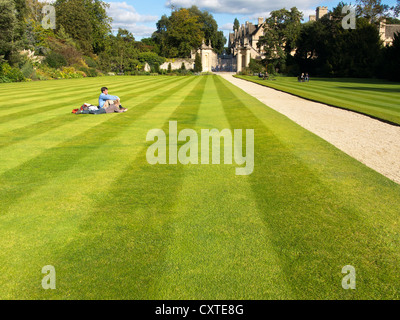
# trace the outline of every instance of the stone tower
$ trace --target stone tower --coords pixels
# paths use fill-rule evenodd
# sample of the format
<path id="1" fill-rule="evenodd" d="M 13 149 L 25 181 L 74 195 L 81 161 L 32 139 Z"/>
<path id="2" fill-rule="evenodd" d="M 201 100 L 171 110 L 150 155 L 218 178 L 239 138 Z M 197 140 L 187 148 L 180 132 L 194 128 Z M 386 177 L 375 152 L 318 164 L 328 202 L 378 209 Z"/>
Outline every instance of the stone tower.
<path id="1" fill-rule="evenodd" d="M 319 20 L 324 16 L 328 14 L 328 7 L 320 6 L 316 8 L 316 20 Z"/>

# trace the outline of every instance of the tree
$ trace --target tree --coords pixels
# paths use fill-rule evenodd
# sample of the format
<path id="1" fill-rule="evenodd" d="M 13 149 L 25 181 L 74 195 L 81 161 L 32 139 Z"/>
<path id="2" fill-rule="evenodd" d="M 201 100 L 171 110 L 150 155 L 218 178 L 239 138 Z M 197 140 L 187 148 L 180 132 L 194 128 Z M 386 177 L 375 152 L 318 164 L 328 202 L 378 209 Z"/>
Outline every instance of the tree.
<path id="1" fill-rule="evenodd" d="M 205 10 L 201 12 L 197 6 L 193 6 L 187 10 L 191 13 L 198 17 L 198 21 L 201 25 L 201 29 L 204 34 L 205 45 L 211 45 L 215 52 L 222 54 L 226 40 L 226 39 L 222 31 L 218 31 L 218 25 L 212 14 Z"/>
<path id="2" fill-rule="evenodd" d="M 283 66 L 288 55 L 296 46 L 297 41 L 300 35 L 301 27 L 301 22 L 303 15 L 295 6 L 289 12 L 286 8 L 270 12 L 270 17 L 266 20 L 265 35 L 261 37 L 258 43 L 259 47 L 264 49 L 267 59 L 276 61 Z"/>
<path id="3" fill-rule="evenodd" d="M 233 24 L 233 31 L 238 31 L 240 27 L 240 24 L 238 19 L 236 17 Z"/>
<path id="4" fill-rule="evenodd" d="M 14 43 L 17 24 L 17 20 L 16 13 L 15 4 L 13 0 L 0 0 L 0 17 L 1 15 L 0 24 L 0 56 L 5 56 L 3 57 L 8 61 L 14 49 Z"/>
<path id="5" fill-rule="evenodd" d="M 85 6 L 85 0 L 57 0 L 55 4 L 57 20 L 57 31 L 59 31 L 61 26 L 65 29 L 66 33 L 70 35 L 79 45 L 80 49 L 86 53 L 92 52 L 93 48 L 93 31 L 92 26 L 90 22 L 90 14 L 88 10 Z"/>
<path id="6" fill-rule="evenodd" d="M 91 52 L 98 53 L 104 50 L 107 35 L 111 32 L 111 18 L 108 17 L 106 10 L 110 5 L 100 0 L 56 0 L 55 5 L 57 17 L 57 31 L 62 24 L 68 34 L 72 36 L 73 39 L 77 40 L 81 49 L 87 53 Z"/>
<path id="7" fill-rule="evenodd" d="M 374 23 L 379 21 L 380 18 L 384 17 L 388 14 L 388 10 L 390 9 L 389 5 L 382 4 L 382 0 L 356 0 L 357 4 L 356 11 L 357 15 L 360 16 L 364 17 L 368 19 L 370 23 Z"/>
<path id="8" fill-rule="evenodd" d="M 222 31 L 218 31 L 218 24 L 210 13 L 206 11 L 201 11 L 197 6 L 193 6 L 188 9 L 174 9 L 170 17 L 163 15 L 156 25 L 157 31 L 153 33 L 152 38 L 159 49 L 159 54 L 165 57 L 189 57 L 192 51 L 197 49 L 201 46 L 203 39 L 207 45 L 211 45 L 215 52 L 219 53 L 223 52 L 226 39 Z"/>
<path id="9" fill-rule="evenodd" d="M 111 6 L 107 3 L 99 0 L 85 0 L 85 6 L 87 7 L 90 14 L 90 21 L 92 32 L 92 45 L 94 53 L 98 53 L 104 50 L 105 46 L 105 40 L 107 36 L 111 31 L 112 18 L 109 17 L 107 13 L 107 9 Z"/>
<path id="10" fill-rule="evenodd" d="M 392 8 L 394 11 L 395 16 L 398 17 L 400 14 L 400 0 L 397 0 L 397 5 Z"/>
<path id="11" fill-rule="evenodd" d="M 400 33 L 395 33 L 392 45 L 385 47 L 383 56 L 384 66 L 384 77 L 390 80 L 395 81 L 400 81 Z"/>
<path id="12" fill-rule="evenodd" d="M 351 77 L 371 77 L 378 75 L 381 53 L 381 42 L 378 30 L 375 25 L 369 23 L 368 19 L 361 17 L 356 20 L 356 30 L 344 29 L 341 24 L 342 18 L 346 15 L 341 13 L 341 7 L 345 4 L 341 3 L 330 12 L 330 16 L 315 22 L 310 22 L 303 25 L 301 31 L 300 36 L 297 42 L 297 48 L 295 57 L 297 64 L 302 72 L 308 72 L 315 75 L 328 76 Z"/>
<path id="13" fill-rule="evenodd" d="M 202 63 L 201 58 L 199 54 L 200 53 L 196 53 L 195 60 L 194 72 L 202 72 L 203 68 L 202 67 Z"/>
<path id="14" fill-rule="evenodd" d="M 157 23 L 157 30 L 153 35 L 154 40 L 160 47 L 160 54 L 165 57 L 190 57 L 191 51 L 200 47 L 203 39 L 204 39 L 204 33 L 202 30 L 202 26 L 199 22 L 199 17 L 192 13 L 187 9 L 180 9 L 172 12 L 170 17 L 163 15 Z"/>

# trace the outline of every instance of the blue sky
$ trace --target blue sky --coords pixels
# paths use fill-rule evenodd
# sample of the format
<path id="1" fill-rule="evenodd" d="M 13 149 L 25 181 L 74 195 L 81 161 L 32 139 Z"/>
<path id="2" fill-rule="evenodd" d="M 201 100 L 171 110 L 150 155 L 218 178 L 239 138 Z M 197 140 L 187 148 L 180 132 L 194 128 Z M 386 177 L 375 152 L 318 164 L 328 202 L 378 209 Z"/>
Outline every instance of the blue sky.
<path id="1" fill-rule="evenodd" d="M 165 0 L 148 0 L 144 1 L 130 0 L 103 0 L 110 4 L 109 14 L 113 19 L 113 29 L 117 29 L 120 27 L 127 29 L 135 36 L 136 40 L 140 40 L 144 37 L 150 37 L 152 33 L 156 30 L 156 23 L 163 14 L 171 15 L 171 4 L 180 7 L 189 7 L 196 4 L 200 9 L 208 11 L 212 13 L 220 28 L 226 36 L 231 32 L 234 19 L 237 17 L 242 25 L 247 21 L 257 24 L 257 17 L 267 18 L 270 11 L 280 9 L 284 7 L 289 8 L 295 6 L 304 13 L 304 22 L 308 21 L 309 14 L 315 14 L 315 8 L 318 6 L 327 6 L 330 10 L 338 4 L 340 0 L 331 1 L 311 0 L 282 0 L 278 1 L 268 0 Z M 397 0 L 382 0 L 384 4 L 394 5 Z M 356 3 L 354 1 L 348 3 Z"/>

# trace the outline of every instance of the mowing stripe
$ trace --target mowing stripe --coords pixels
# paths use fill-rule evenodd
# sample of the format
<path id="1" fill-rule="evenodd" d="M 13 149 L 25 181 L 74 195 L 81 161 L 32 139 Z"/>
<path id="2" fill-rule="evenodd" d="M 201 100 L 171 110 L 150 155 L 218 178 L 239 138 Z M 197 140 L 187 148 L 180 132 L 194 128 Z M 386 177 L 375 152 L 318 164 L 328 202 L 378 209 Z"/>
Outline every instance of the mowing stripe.
<path id="1" fill-rule="evenodd" d="M 98 193 L 84 195 L 92 198 L 91 205 L 84 213 L 85 221 L 81 222 L 79 227 L 67 247 L 56 251 L 61 255 L 55 258 L 62 267 L 63 273 L 60 287 L 64 284 L 66 291 L 54 292 L 56 294 L 72 297 L 80 295 L 79 289 L 68 291 L 68 283 L 77 283 L 89 277 L 95 279 L 104 277 L 103 273 L 116 275 L 112 284 L 92 282 L 88 285 L 98 290 L 88 290 L 86 298 L 94 298 L 102 295 L 106 298 L 126 298 L 138 295 L 145 295 L 145 291 L 140 289 L 152 277 L 156 278 L 158 274 L 153 274 L 154 268 L 150 262 L 155 263 L 162 260 L 162 247 L 158 247 L 169 238 L 166 223 L 171 217 L 168 213 L 168 203 L 173 204 L 175 191 L 179 186 L 180 175 L 175 173 L 177 169 L 172 167 L 165 173 L 165 167 L 157 168 L 148 165 L 145 156 L 148 143 L 135 149 L 133 156 L 125 148 L 126 158 L 123 153 L 113 152 L 115 144 L 108 140 L 107 144 L 114 147 L 109 151 L 115 155 L 119 154 L 123 159 L 115 162 L 121 169 L 116 171 L 119 176 L 115 177 L 113 171 L 111 177 L 100 183 Z M 99 158 L 101 168 L 95 169 L 96 175 L 105 176 L 107 172 L 114 168 L 100 169 L 105 167 L 104 162 L 110 161 L 107 155 L 107 149 L 103 143 L 103 148 L 98 148 L 90 155 L 96 158 L 101 154 L 107 159 Z M 178 107 L 188 111 L 193 107 L 192 100 L 195 95 L 189 94 Z M 149 130 L 154 123 L 150 113 L 142 122 Z M 206 81 L 205 77 L 194 82 L 192 77 L 190 88 L 194 91 L 199 91 L 197 83 Z M 148 196 L 147 192 L 154 193 L 154 199 L 148 203 L 140 200 Z M 131 274 L 120 274 L 121 264 L 126 270 L 126 266 L 130 266 Z M 77 271 L 74 257 L 84 257 L 82 263 L 77 264 L 81 266 Z M 166 112 L 172 112 L 171 107 L 176 108 L 176 104 L 169 103 Z M 170 117 L 172 119 L 180 116 L 176 109 Z M 145 142 L 146 133 L 141 132 L 140 138 Z M 98 268 L 98 264 L 107 261 L 103 268 Z M 165 181 L 166 184 L 158 185 L 156 181 Z M 132 135 L 127 132 L 128 136 L 124 140 L 128 141 Z M 167 211 L 157 212 L 160 207 Z M 97 246 L 100 237 L 102 246 Z M 63 261 L 70 261 L 74 262 L 70 265 Z M 115 204 L 118 204 L 118 211 L 115 210 Z M 103 285 L 109 289 L 102 290 Z M 142 247 L 145 242 L 147 247 Z M 116 235 L 116 229 L 120 231 Z M 110 256 L 117 254 L 114 258 Z M 68 191 L 67 196 L 72 192 Z M 162 110 L 162 106 L 157 109 Z M 53 210 L 59 208 L 55 206 Z"/>
<path id="2" fill-rule="evenodd" d="M 90 100 L 94 100 L 93 104 L 97 105 L 99 93 L 93 93 L 98 91 L 98 85 L 91 90 L 87 87 L 80 92 L 93 92 L 83 101 L 76 102 L 76 96 L 79 96 L 77 90 L 72 94 L 69 92 L 64 89 L 60 90 L 60 92 L 68 92 L 63 95 L 57 94 L 57 98 L 58 100 L 63 97 L 71 97 L 60 102 L 55 103 L 48 99 L 44 102 L 42 97 L 40 101 L 40 107 L 34 107 L 34 102 L 31 102 L 23 107 L 22 110 L 17 108 L 8 108 L 5 112 L 3 109 L 0 119 L 0 123 L 14 120 L 19 118 L 23 118 L 31 115 L 35 115 L 42 112 L 47 112 L 51 109 L 57 109 L 68 106 L 68 112 L 71 112 L 73 108 L 78 108 L 84 103 Z M 129 83 L 123 86 L 118 86 L 118 90 L 123 90 L 132 86 L 133 85 Z M 137 93 L 149 92 L 148 91 L 149 88 L 145 87 L 146 89 L 139 91 L 140 90 L 131 89 Z M 159 80 L 160 83 L 165 83 L 165 81 Z M 125 97 L 123 97 L 122 103 L 125 101 Z M 153 88 L 156 90 L 161 86 Z M 43 93 L 37 95 L 43 96 Z M 172 82 L 176 79 L 172 79 L 171 82 Z M 132 93 L 130 96 L 134 94 Z"/>
<path id="3" fill-rule="evenodd" d="M 347 203 L 341 199 L 340 194 L 347 192 L 348 186 L 339 193 L 331 191 L 327 184 L 317 172 L 311 171 L 308 165 L 295 156 L 288 146 L 278 140 L 274 131 L 278 120 L 285 119 L 286 130 L 290 128 L 288 120 L 270 109 L 266 109 L 265 119 L 270 119 L 268 128 L 249 110 L 262 105 L 255 99 L 246 98 L 246 105 L 242 101 L 246 95 L 240 91 L 232 91 L 233 85 L 217 77 L 216 83 L 228 120 L 234 128 L 247 128 L 253 124 L 255 131 L 255 157 L 257 166 L 250 179 L 262 218 L 273 236 L 272 241 L 281 259 L 282 267 L 294 293 L 292 298 L 339 299 L 370 297 L 370 292 L 377 292 L 375 288 L 381 286 L 388 274 L 380 275 L 376 268 L 387 270 L 393 280 L 400 271 L 399 264 L 394 265 L 399 258 L 398 249 L 382 242 L 386 235 L 381 229 L 376 229 L 353 204 L 351 198 Z M 341 269 L 350 262 L 364 275 L 358 279 L 358 289 L 350 293 L 341 288 Z M 384 285 L 375 298 L 398 298 L 399 294 L 396 290 L 398 282 Z M 358 196 L 368 200 L 370 192 Z M 305 144 L 308 140 L 300 140 L 298 147 Z M 332 149 L 330 145 L 325 142 L 325 148 Z M 319 157 L 316 149 L 313 157 Z M 353 166 L 360 166 L 353 160 Z M 343 154 L 343 159 L 350 158 Z M 370 170 L 371 175 L 377 174 Z M 388 224 L 385 229 L 390 229 Z"/>
<path id="4" fill-rule="evenodd" d="M 179 200 L 175 209 L 177 216 L 172 226 L 173 241 L 170 243 L 162 271 L 163 271 L 153 289 L 155 299 L 198 299 L 203 300 L 226 299 L 259 299 L 274 298 L 277 294 L 281 298 L 290 298 L 291 294 L 285 283 L 285 278 L 280 269 L 279 261 L 269 239 L 268 231 L 260 217 L 247 177 L 235 176 L 235 165 L 220 165 L 189 165 L 185 167 L 183 186 L 175 197 Z M 210 77 L 205 90 L 195 126 L 199 136 L 201 129 L 224 129 L 229 127 L 214 81 Z M 221 150 L 225 147 L 222 139 Z M 183 127 L 194 127 L 190 124 Z"/>
<path id="5" fill-rule="evenodd" d="M 2 154 L 2 160 L 0 163 L 0 185 L 4 185 L 0 193 L 0 198 L 6 198 L 0 205 L 0 215 L 5 213 L 9 205 L 21 196 L 28 193 L 39 185 L 44 183 L 55 174 L 61 173 L 68 169 L 70 163 L 72 163 L 85 156 L 112 138 L 111 134 L 103 135 L 106 133 L 116 130 L 115 126 L 118 125 L 118 131 L 131 124 L 133 119 L 142 116 L 193 81 L 193 77 L 169 89 L 167 94 L 163 92 L 157 95 L 150 100 L 138 106 L 125 114 L 119 114 L 107 115 L 103 118 L 97 117 L 86 117 L 80 121 L 72 123 L 68 128 L 61 127 L 46 133 L 53 137 L 53 142 L 49 144 L 50 138 L 45 139 L 40 135 L 31 139 L 25 140 L 23 144 L 19 144 L 4 148 Z M 64 166 L 60 165 L 60 160 L 68 161 L 68 164 Z M 13 197 L 6 196 L 9 192 L 13 192 Z M 25 188 L 14 191 L 24 184 Z M 76 138 L 79 136 L 83 137 L 80 139 Z M 50 167 L 51 163 L 54 168 Z"/>
<path id="6" fill-rule="evenodd" d="M 367 88 L 363 91 L 367 93 L 367 89 L 376 90 L 372 93 L 362 94 L 356 91 L 361 87 L 348 87 L 351 85 L 357 85 L 354 83 L 344 84 L 336 89 L 331 88 L 333 84 L 320 86 L 314 82 L 302 84 L 284 79 L 278 79 L 281 81 L 275 82 L 267 82 L 254 79 L 254 77 L 246 77 L 240 76 L 239 78 L 288 93 L 293 95 L 327 104 L 333 106 L 363 114 L 385 122 L 399 125 L 400 121 L 400 114 L 399 95 L 394 93 L 400 92 L 397 85 L 392 85 L 391 88 L 386 88 L 387 84 L 385 84 L 385 88 L 380 88 L 393 93 L 393 94 L 377 92 L 380 94 L 375 94 L 379 84 L 371 84 L 371 88 Z M 346 87 L 349 91 L 345 92 Z"/>
<path id="7" fill-rule="evenodd" d="M 35 293 L 46 294 L 41 289 L 34 286 L 34 281 L 36 272 L 26 260 L 32 259 L 32 263 L 36 264 L 44 259 L 56 259 L 61 266 L 60 281 L 60 288 L 64 286 L 64 290 L 53 292 L 65 298 L 69 296 L 69 285 L 74 282 L 74 278 L 81 276 L 75 269 L 78 265 L 66 265 L 62 256 L 73 251 L 80 260 L 79 251 L 87 249 L 86 245 L 94 238 L 100 237 L 104 230 L 100 228 L 98 233 L 86 234 L 85 230 L 76 230 L 82 222 L 80 229 L 84 229 L 88 224 L 99 223 L 102 210 L 115 201 L 120 201 L 120 195 L 114 192 L 123 185 L 118 183 L 114 187 L 115 180 L 126 179 L 126 165 L 130 163 L 137 164 L 136 155 L 143 156 L 140 152 L 144 150 L 146 133 L 157 121 L 161 126 L 179 103 L 180 97 L 176 94 L 181 90 L 194 87 L 198 81 L 194 82 L 195 76 L 179 84 L 179 89 L 173 88 L 166 103 L 152 101 L 152 105 L 147 107 L 148 113 L 143 111 L 141 117 L 139 112 L 124 121 L 116 122 L 109 128 L 108 132 L 112 138 L 102 141 L 101 146 L 92 149 L 87 156 L 74 159 L 64 159 L 67 170 L 53 173 L 50 178 L 40 184 L 31 192 L 27 189 L 27 193 L 15 201 L 8 214 L 0 218 L 1 224 L 7 226 L 6 230 L 14 230 L 28 223 L 32 232 L 28 234 L 14 234 L 14 245 L 23 245 L 17 240 L 21 237 L 27 241 L 26 246 L 22 246 L 19 251 L 22 256 L 16 257 L 11 247 L 9 252 L 2 252 L 5 256 L 9 255 L 8 261 L 18 264 L 18 268 L 6 268 L 5 270 L 18 270 L 22 276 L 21 283 L 12 288 L 16 292 L 26 294 L 26 287 Z M 42 207 L 40 200 L 34 208 L 23 210 L 37 197 L 42 197 L 48 194 L 50 207 Z M 30 248 L 30 237 L 39 239 L 39 244 L 35 243 L 35 249 Z M 24 247 L 29 252 L 37 252 L 31 257 L 23 257 Z M 96 272 L 96 268 L 88 270 L 84 268 L 83 272 Z M 132 199 L 126 199 L 127 205 L 132 206 Z M 107 203 L 110 196 L 116 196 L 111 203 Z M 79 296 L 79 287 L 72 293 Z M 76 243 L 80 243 L 83 247 L 76 247 Z M 112 221 L 118 221 L 113 214 Z M 83 236 L 82 242 L 75 242 Z M 27 276 L 30 281 L 22 281 Z M 84 163 L 88 164 L 86 171 Z M 98 191 L 92 191 L 95 186 Z M 140 236 L 143 229 L 138 231 Z M 129 184 L 135 183 L 132 179 Z M 87 261 L 85 256 L 82 261 Z M 109 165 L 115 162 L 115 166 Z M 87 218 L 87 222 L 81 221 Z M 105 218 L 109 218 L 108 213 Z M 35 221 L 30 220 L 35 217 Z M 119 217 L 123 218 L 124 214 Z"/>
<path id="8" fill-rule="evenodd" d="M 52 95 L 59 92 L 87 92 L 91 90 L 98 92 L 100 91 L 99 78 L 91 78 L 89 79 L 71 79 L 60 81 L 54 81 L 56 85 L 51 85 L 46 82 L 46 92 Z M 33 97 L 42 96 L 41 101 L 43 101 L 43 88 L 42 84 L 35 89 L 33 87 L 36 83 L 43 84 L 43 82 L 37 82 L 33 83 L 31 82 L 24 86 L 23 84 L 9 91 L 12 96 L 23 96 L 24 98 L 22 101 L 26 100 L 27 98 L 31 99 Z M 103 78 L 104 82 L 111 83 L 114 85 L 120 86 L 127 82 L 127 77 L 123 77 L 113 78 L 107 77 Z M 135 76 L 135 81 L 142 84 L 147 83 L 152 83 L 154 80 L 147 78 L 136 78 Z M 84 87 L 83 88 L 82 83 L 85 83 Z M 50 96 L 46 94 L 46 98 Z M 29 88 L 28 93 L 26 88 Z M 14 107 L 19 107 L 19 104 Z M 3 105 L 0 109 L 5 107 Z"/>
<path id="9" fill-rule="evenodd" d="M 9 169 L 13 168 L 26 161 L 38 155 L 46 149 L 49 149 L 64 141 L 67 137 L 75 137 L 83 134 L 89 128 L 94 127 L 103 122 L 107 121 L 111 118 L 116 116 L 116 114 L 100 115 L 78 115 L 68 114 L 72 117 L 79 119 L 79 121 L 68 123 L 60 127 L 55 127 L 54 130 L 47 131 L 43 134 L 36 135 L 22 141 L 12 146 L 7 147 L 3 149 L 2 161 L 0 163 L 0 174 Z M 154 104 L 154 101 L 168 98 L 162 93 L 167 92 L 170 88 L 170 85 L 161 87 L 165 90 L 160 94 L 138 104 L 134 109 L 130 110 L 128 115 L 136 115 L 138 110 L 141 111 L 147 109 Z M 178 85 L 171 89 L 172 91 L 179 90 L 179 86 L 183 79 L 178 80 L 172 84 L 180 83 Z M 72 132 L 71 136 L 66 133 Z M 125 113 L 123 117 L 127 117 Z"/>
<path id="10" fill-rule="evenodd" d="M 8 122 L 0 123 L 0 137 L 4 138 L 4 142 L 0 143 L 0 147 L 6 145 L 12 144 L 13 142 L 17 142 L 23 140 L 24 133 L 27 132 L 26 138 L 29 138 L 33 136 L 49 130 L 56 127 L 64 121 L 66 122 L 74 121 L 83 117 L 71 115 L 69 108 L 67 116 L 64 109 L 57 108 L 47 112 L 39 113 L 32 110 L 34 112 L 30 115 L 22 115 L 15 119 L 15 114 L 8 117 Z M 156 92 L 163 88 L 171 82 L 169 81 L 164 81 L 161 85 L 155 86 L 150 86 L 146 89 L 138 91 L 133 90 L 128 94 L 124 94 L 123 99 L 124 104 L 130 108 L 134 107 L 134 104 L 144 100 L 148 95 L 150 88 L 151 92 Z M 35 128 L 31 127 L 35 124 Z M 44 131 L 43 129 L 48 129 Z"/>

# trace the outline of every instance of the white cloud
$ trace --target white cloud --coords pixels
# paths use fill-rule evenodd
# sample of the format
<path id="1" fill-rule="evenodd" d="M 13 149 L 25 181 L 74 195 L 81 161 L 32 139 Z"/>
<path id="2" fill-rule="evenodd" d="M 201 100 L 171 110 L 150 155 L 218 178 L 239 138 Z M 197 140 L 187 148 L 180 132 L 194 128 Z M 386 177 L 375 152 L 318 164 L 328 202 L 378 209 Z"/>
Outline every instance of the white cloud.
<path id="1" fill-rule="evenodd" d="M 319 0 L 296 0 L 296 3 L 293 3 L 293 0 L 283 0 L 279 1 L 271 0 L 166 0 L 166 6 L 169 7 L 172 5 L 179 7 L 188 7 L 195 5 L 202 9 L 204 9 L 214 13 L 223 13 L 247 15 L 254 15 L 280 9 L 284 7 L 288 9 L 294 6 L 298 8 L 311 8 L 316 6 L 319 2 Z"/>
<path id="2" fill-rule="evenodd" d="M 148 22 L 156 22 L 159 18 L 156 16 L 142 15 L 136 12 L 135 8 L 125 2 L 110 2 L 110 7 L 107 11 L 109 16 L 112 17 L 115 23 L 127 23 Z"/>
<path id="3" fill-rule="evenodd" d="M 131 32 L 135 37 L 146 38 L 151 37 L 152 33 L 157 30 L 156 29 L 155 27 L 151 27 L 144 25 L 136 24 L 132 23 L 134 24 L 113 24 L 113 31 L 117 31 L 119 27 L 127 30 Z"/>
<path id="4" fill-rule="evenodd" d="M 218 28 L 222 30 L 231 31 L 232 33 L 233 27 L 233 23 L 228 23 L 224 24 L 222 27 Z"/>
<path id="5" fill-rule="evenodd" d="M 139 14 L 134 7 L 130 5 L 125 2 L 110 2 L 110 7 L 107 11 L 108 15 L 113 18 L 112 27 L 113 31 L 117 31 L 119 27 L 120 28 L 126 29 L 132 33 L 136 37 L 150 37 L 152 33 L 156 30 L 155 25 L 159 18 L 158 16 L 144 15 Z M 152 23 L 154 27 L 147 26 L 145 23 Z"/>

